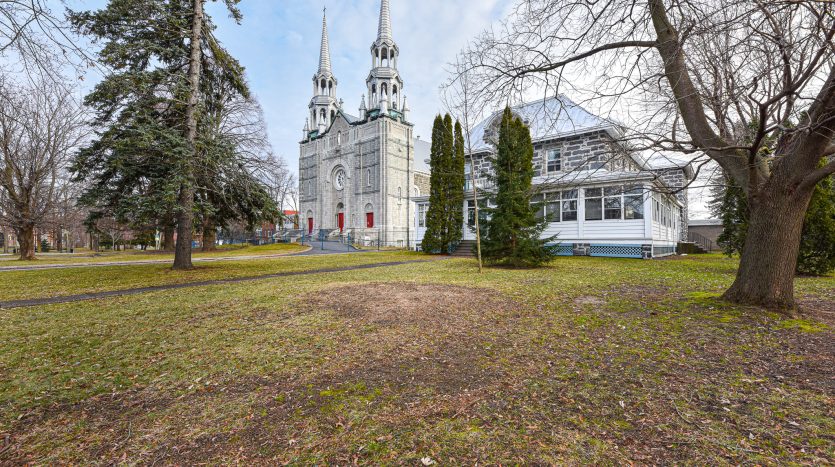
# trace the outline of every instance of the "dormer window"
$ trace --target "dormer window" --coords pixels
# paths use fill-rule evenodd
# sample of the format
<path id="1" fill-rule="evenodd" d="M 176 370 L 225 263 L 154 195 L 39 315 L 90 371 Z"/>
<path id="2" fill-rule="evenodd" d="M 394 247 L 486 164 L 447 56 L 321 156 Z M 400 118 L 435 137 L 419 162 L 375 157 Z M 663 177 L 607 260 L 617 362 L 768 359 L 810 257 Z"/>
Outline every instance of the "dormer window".
<path id="1" fill-rule="evenodd" d="M 546 169 L 547 173 L 552 173 L 561 171 L 561 151 L 558 149 L 552 149 L 547 151 L 546 155 L 547 159 L 546 164 Z"/>

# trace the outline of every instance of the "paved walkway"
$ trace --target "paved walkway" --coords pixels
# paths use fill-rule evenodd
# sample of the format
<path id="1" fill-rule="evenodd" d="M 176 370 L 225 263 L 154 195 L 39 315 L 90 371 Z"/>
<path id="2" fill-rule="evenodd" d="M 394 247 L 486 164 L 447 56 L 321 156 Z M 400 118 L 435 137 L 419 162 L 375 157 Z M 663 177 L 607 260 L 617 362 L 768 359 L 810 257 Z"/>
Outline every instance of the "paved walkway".
<path id="1" fill-rule="evenodd" d="M 287 272 L 237 278 L 155 286 L 66 296 L 42 298 L 0 302 L 0 309 L 6 309 L 28 307 L 86 301 L 104 298 L 134 295 L 153 292 L 201 287 L 216 285 L 233 284 L 269 279 L 297 276 L 371 269 L 440 260 L 444 258 L 415 260 L 376 263 L 332 268 Z"/>
<path id="2" fill-rule="evenodd" d="M 313 248 L 307 251 L 294 254 L 300 256 L 322 255 L 327 254 L 338 254 L 359 253 L 363 250 L 358 250 L 352 246 L 333 241 L 326 241 L 324 242 L 314 241 L 310 243 L 305 243 L 305 245 L 309 245 Z"/>
<path id="3" fill-rule="evenodd" d="M 269 255 L 243 255 L 239 256 L 194 258 L 192 263 L 201 263 L 266 259 L 293 256 L 355 253 L 359 251 L 336 242 L 325 242 L 325 250 L 320 249 L 320 243 L 310 249 L 294 253 L 284 253 Z M 151 260 L 87 262 L 56 264 L 40 264 L 13 266 L 0 266 L 0 273 L 7 271 L 24 271 L 50 269 L 62 269 L 94 267 L 122 266 L 172 263 L 173 259 L 169 257 L 165 259 Z"/>

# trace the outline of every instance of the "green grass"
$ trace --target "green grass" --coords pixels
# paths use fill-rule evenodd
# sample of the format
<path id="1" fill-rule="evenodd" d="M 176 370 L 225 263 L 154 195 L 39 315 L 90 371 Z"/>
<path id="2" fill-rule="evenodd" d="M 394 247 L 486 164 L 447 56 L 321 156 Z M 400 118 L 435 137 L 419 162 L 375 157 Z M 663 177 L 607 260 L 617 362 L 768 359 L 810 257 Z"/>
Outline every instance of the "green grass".
<path id="1" fill-rule="evenodd" d="M 317 257 L 310 256 L 270 258 L 254 260 L 234 260 L 218 262 L 195 263 L 195 269 L 188 271 L 174 271 L 169 264 L 144 264 L 44 270 L 10 271 L 0 272 L 4 284 L 0 292 L 0 301 L 6 301 L 72 295 L 142 287 L 265 275 L 277 273 L 337 267 L 407 259 L 423 259 L 421 255 L 405 253 L 365 253 L 345 256 L 338 255 Z"/>
<path id="2" fill-rule="evenodd" d="M 64 264 L 102 263 L 111 262 L 152 261 L 162 260 L 173 262 L 174 253 L 135 250 L 121 251 L 102 251 L 97 253 L 86 249 L 72 254 L 60 254 L 56 253 L 41 255 L 34 261 L 17 261 L 16 256 L 9 254 L 0 256 L 0 267 L 13 266 Z M 198 249 L 193 252 L 194 259 L 244 256 L 267 256 L 287 254 L 303 251 L 308 248 L 297 244 L 279 244 L 264 245 L 225 245 L 212 252 L 203 252 Z"/>
<path id="3" fill-rule="evenodd" d="M 0 463 L 67 464 L 111 463 L 314 464 L 417 464 L 427 456 L 442 465 L 471 464 L 825 464 L 835 458 L 835 395 L 831 384 L 835 359 L 832 330 L 823 313 L 794 320 L 721 302 L 717 297 L 732 281 L 736 262 L 717 256 L 691 256 L 683 260 L 647 261 L 594 258 L 560 258 L 546 268 L 534 270 L 487 269 L 479 276 L 473 261 L 459 259 L 357 271 L 292 277 L 37 308 L 0 310 L 0 445 L 6 432 L 12 447 L 0 456 Z M 144 284 L 417 258 L 405 252 L 358 255 L 269 259 L 205 265 L 183 277 L 156 265 L 56 271 L 36 271 L 15 277 L 37 287 L 13 286 L 15 296 L 37 296 L 48 291 L 49 283 L 66 289 L 124 288 Z M 825 307 L 835 298 L 835 278 L 798 278 L 797 289 L 801 298 Z"/>

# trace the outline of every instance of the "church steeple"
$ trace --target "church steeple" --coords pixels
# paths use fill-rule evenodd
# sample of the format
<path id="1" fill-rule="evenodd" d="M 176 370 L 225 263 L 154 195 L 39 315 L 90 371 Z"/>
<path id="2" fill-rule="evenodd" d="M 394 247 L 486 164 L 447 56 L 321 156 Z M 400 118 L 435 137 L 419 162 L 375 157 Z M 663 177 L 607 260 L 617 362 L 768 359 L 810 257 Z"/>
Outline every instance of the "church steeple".
<path id="1" fill-rule="evenodd" d="M 367 80 L 369 103 L 369 111 L 378 110 L 378 115 L 384 115 L 393 116 L 392 111 L 401 112 L 402 108 L 401 99 L 403 91 L 403 82 L 397 69 L 399 54 L 399 49 L 393 37 L 391 19 L 390 0 L 381 0 L 380 14 L 378 26 L 378 35 L 371 47 L 372 61 L 372 69 Z"/>
<path id="2" fill-rule="evenodd" d="M 320 136 L 330 127 L 339 109 L 336 92 L 338 83 L 333 73 L 332 68 L 327 25 L 326 11 L 322 21 L 322 32 L 320 48 L 319 67 L 313 78 L 313 97 L 309 105 L 310 115 L 311 132 L 317 132 Z"/>
<path id="3" fill-rule="evenodd" d="M 320 56 L 318 74 L 331 73 L 331 59 L 329 45 L 329 39 L 328 35 L 326 13 L 323 17 L 322 33 L 320 49 Z"/>
<path id="4" fill-rule="evenodd" d="M 382 0 L 379 22 L 377 42 L 381 42 L 386 40 L 393 41 L 390 12 L 389 0 Z"/>

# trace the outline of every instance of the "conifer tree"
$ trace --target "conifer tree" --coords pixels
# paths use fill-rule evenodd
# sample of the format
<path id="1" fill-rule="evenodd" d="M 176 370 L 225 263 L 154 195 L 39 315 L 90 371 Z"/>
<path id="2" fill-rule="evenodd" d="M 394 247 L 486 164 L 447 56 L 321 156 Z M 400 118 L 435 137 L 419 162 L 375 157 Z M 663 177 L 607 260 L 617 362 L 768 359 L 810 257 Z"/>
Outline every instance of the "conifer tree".
<path id="1" fill-rule="evenodd" d="M 444 126 L 443 118 L 439 115 L 434 119 L 430 155 L 430 187 L 429 206 L 426 216 L 426 231 L 421 244 L 423 251 L 430 253 L 445 253 L 444 239 L 446 234 L 445 227 L 446 187 L 445 181 L 446 163 L 443 156 Z"/>
<path id="2" fill-rule="evenodd" d="M 533 160 L 533 147 L 529 129 L 522 121 L 514 116 L 508 106 L 503 113 L 496 156 L 491 161 L 495 172 L 489 176 L 497 188 L 494 198 L 495 208 L 485 209 L 489 217 L 485 223 L 485 234 L 482 244 L 482 252 L 486 262 L 514 267 L 526 267 L 539 266 L 551 260 L 556 255 L 556 249 L 547 245 L 553 238 L 539 238 L 547 225 L 547 219 L 536 219 L 537 206 L 531 203 L 532 189 L 532 180 L 534 175 Z"/>
<path id="3" fill-rule="evenodd" d="M 207 98 L 212 98 L 200 78 L 210 69 L 213 75 L 226 82 L 242 96 L 248 95 L 242 68 L 215 39 L 210 18 L 202 12 L 205 0 L 110 0 L 106 7 L 99 11 L 70 13 L 70 18 L 76 30 L 104 43 L 98 58 L 113 71 L 84 99 L 96 112 L 96 126 L 103 128 L 98 138 L 80 153 L 73 167 L 76 177 L 89 180 L 92 186 L 84 195 L 85 203 L 135 223 L 156 220 L 168 236 L 172 219 L 176 216 L 178 233 L 174 267 L 180 269 L 191 269 L 191 242 L 198 184 L 195 168 L 203 166 L 209 151 L 200 145 L 200 122 Z M 240 13 L 236 7 L 238 0 L 224 0 L 233 18 L 240 21 Z"/>
<path id="4" fill-rule="evenodd" d="M 797 273 L 807 275 L 824 275 L 835 271 L 835 185 L 831 176 L 820 182 L 816 187 L 807 212 L 803 229 L 797 267 Z"/>
<path id="5" fill-rule="evenodd" d="M 460 122 L 456 121 L 454 126 L 453 145 L 450 179 L 449 212 L 449 242 L 454 245 L 461 241 L 464 227 L 464 188 L 466 183 L 465 174 L 465 152 L 463 132 Z"/>

